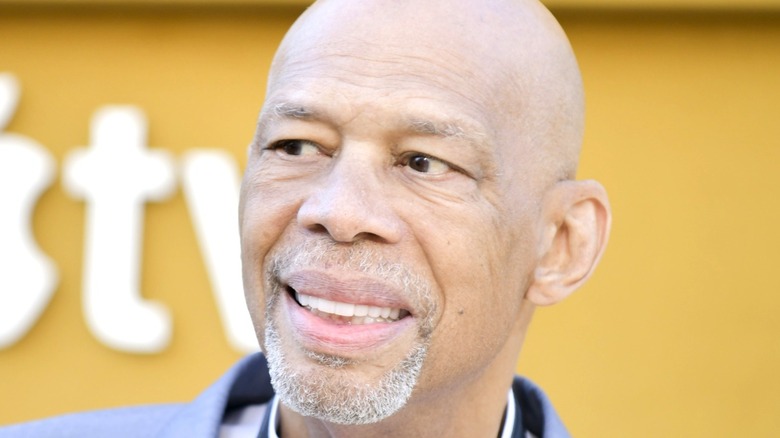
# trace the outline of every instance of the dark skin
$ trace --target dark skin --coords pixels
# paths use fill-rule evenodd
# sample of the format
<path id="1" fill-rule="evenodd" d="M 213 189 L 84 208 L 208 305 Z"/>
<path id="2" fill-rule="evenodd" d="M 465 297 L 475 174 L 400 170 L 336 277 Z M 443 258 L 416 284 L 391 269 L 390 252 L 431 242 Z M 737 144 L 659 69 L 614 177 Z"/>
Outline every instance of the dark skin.
<path id="1" fill-rule="evenodd" d="M 319 353 L 317 344 L 302 345 L 284 304 L 269 316 L 279 329 L 286 358 L 295 367 L 315 373 L 332 373 L 334 382 L 372 385 L 384 371 L 400 361 L 417 340 L 418 326 L 430 322 L 432 331 L 427 357 L 410 399 L 398 412 L 374 424 L 340 425 L 321 418 L 303 416 L 281 404 L 282 429 L 287 437 L 414 436 L 497 436 L 518 354 L 535 307 L 560 301 L 586 280 L 602 253 L 609 230 L 610 214 L 605 190 L 595 181 L 572 181 L 583 127 L 580 77 L 567 40 L 551 16 L 535 2 L 403 1 L 349 2 L 333 0 L 316 4 L 296 23 L 278 51 L 270 77 L 268 93 L 242 186 L 241 231 L 245 291 L 260 342 L 264 345 L 266 286 L 265 264 L 274 253 L 310 239 L 330 239 L 339 249 L 361 244 L 409 267 L 429 285 L 431 303 L 418 302 L 399 291 L 387 299 L 405 303 L 409 314 L 399 335 L 371 352 L 355 353 L 327 345 L 356 364 L 340 370 L 318 368 L 305 353 L 306 348 Z M 310 269 L 334 278 L 352 278 L 356 275 L 327 263 Z"/>

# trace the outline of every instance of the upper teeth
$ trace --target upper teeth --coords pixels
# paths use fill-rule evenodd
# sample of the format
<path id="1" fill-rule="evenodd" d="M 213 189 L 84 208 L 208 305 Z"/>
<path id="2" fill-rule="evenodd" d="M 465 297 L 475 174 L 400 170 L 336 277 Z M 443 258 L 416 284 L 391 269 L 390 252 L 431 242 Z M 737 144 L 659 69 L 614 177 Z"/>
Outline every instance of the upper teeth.
<path id="1" fill-rule="evenodd" d="M 358 317 L 381 318 L 388 320 L 395 320 L 399 319 L 400 312 L 399 308 L 382 307 L 347 303 L 332 301 L 325 299 L 307 295 L 296 292 L 296 299 L 301 305 L 320 312 L 347 317 Z"/>

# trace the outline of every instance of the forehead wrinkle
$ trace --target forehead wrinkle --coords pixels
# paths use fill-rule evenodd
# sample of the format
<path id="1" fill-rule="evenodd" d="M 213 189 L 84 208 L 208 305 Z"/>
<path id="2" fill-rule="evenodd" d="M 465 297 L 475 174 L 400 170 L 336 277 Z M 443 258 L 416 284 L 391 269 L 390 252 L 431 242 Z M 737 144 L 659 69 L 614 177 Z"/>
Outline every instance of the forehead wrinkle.
<path id="1" fill-rule="evenodd" d="M 493 57 L 477 60 L 464 57 L 460 51 L 446 47 L 440 47 L 422 42 L 417 46 L 401 45 L 387 42 L 377 43 L 369 41 L 346 38 L 328 43 L 299 42 L 295 48 L 287 50 L 273 66 L 273 80 L 268 84 L 329 79 L 345 84 L 372 89 L 382 88 L 394 91 L 416 87 L 435 88 L 448 92 L 474 105 L 484 113 L 489 112 L 486 103 L 497 100 L 504 87 L 496 87 L 492 85 L 501 82 L 501 77 L 507 68 L 485 69 L 483 65 L 500 63 L 500 59 Z"/>

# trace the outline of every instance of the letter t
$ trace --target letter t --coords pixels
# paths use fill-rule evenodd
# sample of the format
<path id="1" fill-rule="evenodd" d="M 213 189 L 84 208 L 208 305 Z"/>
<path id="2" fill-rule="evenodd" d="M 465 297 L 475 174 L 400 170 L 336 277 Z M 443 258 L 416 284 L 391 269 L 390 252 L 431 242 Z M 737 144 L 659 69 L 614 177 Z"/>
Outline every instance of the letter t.
<path id="1" fill-rule="evenodd" d="M 83 278 L 83 307 L 88 327 L 101 342 L 117 350 L 142 353 L 152 353 L 165 349 L 172 333 L 170 315 L 161 304 L 141 299 L 139 288 L 140 261 L 145 200 L 160 200 L 170 195 L 175 187 L 174 166 L 171 157 L 162 151 L 150 151 L 145 148 L 146 136 L 146 121 L 143 112 L 135 107 L 110 106 L 99 109 L 93 117 L 91 127 L 91 148 L 74 150 L 66 158 L 63 168 L 63 185 L 73 196 L 87 199 Z"/>

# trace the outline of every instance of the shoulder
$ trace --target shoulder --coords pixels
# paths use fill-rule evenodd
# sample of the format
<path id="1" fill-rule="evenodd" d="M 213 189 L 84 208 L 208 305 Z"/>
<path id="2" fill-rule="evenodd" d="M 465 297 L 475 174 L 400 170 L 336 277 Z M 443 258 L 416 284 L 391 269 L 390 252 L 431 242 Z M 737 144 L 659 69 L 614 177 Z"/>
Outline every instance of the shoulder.
<path id="1" fill-rule="evenodd" d="M 0 428 L 0 438 L 25 437 L 38 437 L 42 438 L 53 437 L 61 438 L 70 437 L 140 437 L 153 436 L 181 410 L 182 405 L 170 404 L 168 405 L 155 405 L 103 410 L 91 412 L 72 414 Z"/>
<path id="2" fill-rule="evenodd" d="M 225 413 L 249 405 L 267 403 L 274 395 L 270 382 L 264 357 L 260 354 L 255 354 L 242 360 L 202 393 L 194 400 L 188 403 L 143 406 L 99 411 L 67 415 L 44 420 L 0 428 L 0 438 L 31 437 L 110 437 L 115 438 L 134 437 L 168 436 L 195 438 L 216 436 Z"/>

